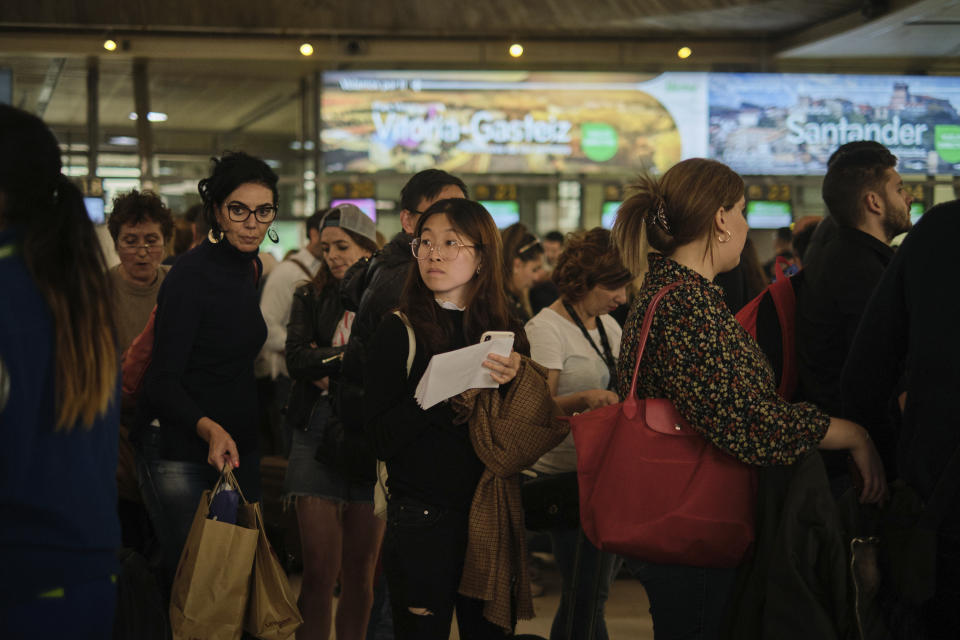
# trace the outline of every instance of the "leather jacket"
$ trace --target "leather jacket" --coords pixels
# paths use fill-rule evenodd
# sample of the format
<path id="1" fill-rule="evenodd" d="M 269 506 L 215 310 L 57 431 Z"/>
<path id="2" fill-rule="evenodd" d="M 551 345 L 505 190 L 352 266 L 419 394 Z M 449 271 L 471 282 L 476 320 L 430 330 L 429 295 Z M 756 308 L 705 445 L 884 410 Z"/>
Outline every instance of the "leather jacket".
<path id="1" fill-rule="evenodd" d="M 312 409 L 316 401 L 322 397 L 322 391 L 314 385 L 313 381 L 329 376 L 335 376 L 340 372 L 342 356 L 345 347 L 332 347 L 331 341 L 344 312 L 337 291 L 337 282 L 330 284 L 317 295 L 312 284 L 305 284 L 295 289 L 287 331 L 285 354 L 287 368 L 294 383 L 287 406 L 287 421 L 295 428 L 305 429 Z M 332 378 L 330 396 L 334 395 Z"/>

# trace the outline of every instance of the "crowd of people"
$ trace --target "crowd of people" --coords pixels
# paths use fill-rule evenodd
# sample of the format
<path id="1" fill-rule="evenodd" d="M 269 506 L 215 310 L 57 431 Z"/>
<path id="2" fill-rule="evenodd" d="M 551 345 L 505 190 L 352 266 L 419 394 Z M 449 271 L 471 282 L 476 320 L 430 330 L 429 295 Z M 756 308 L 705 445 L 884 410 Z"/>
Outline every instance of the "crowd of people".
<path id="1" fill-rule="evenodd" d="M 108 268 L 79 191 L 63 173 L 58 143 L 41 119 L 0 104 L 0 424 L 7 443 L 0 457 L 0 623 L 4 637 L 111 637 L 120 545 L 154 553 L 156 581 L 167 596 L 201 495 L 230 467 L 247 501 L 261 500 L 261 455 L 284 458 L 283 504 L 296 512 L 302 568 L 299 639 L 448 638 L 455 613 L 460 638 L 504 638 L 534 612 L 521 491 L 522 477 L 556 480 L 577 475 L 577 447 L 563 418 L 617 404 L 629 396 L 636 364 L 638 397 L 667 399 L 706 442 L 759 472 L 758 524 L 755 550 L 741 568 L 663 564 L 602 551 L 574 521 L 547 531 L 564 587 L 549 638 L 608 638 L 603 609 L 619 572 L 627 570 L 646 588 L 657 639 L 679 638 L 762 637 L 872 637 L 864 631 L 860 603 L 817 572 L 848 575 L 846 549 L 809 560 L 811 539 L 840 538 L 844 503 L 861 519 L 879 519 L 904 486 L 925 502 L 936 497 L 936 575 L 931 594 L 912 608 L 915 637 L 952 638 L 960 627 L 960 491 L 955 491 L 960 425 L 951 404 L 959 386 L 954 296 L 938 284 L 949 269 L 951 232 L 960 224 L 960 200 L 932 208 L 895 253 L 890 241 L 910 228 L 910 203 L 891 152 L 878 143 L 849 143 L 832 156 L 822 189 L 829 217 L 803 235 L 806 247 L 777 249 L 803 277 L 796 308 L 797 394 L 784 399 L 766 356 L 734 314 L 770 282 L 748 237 L 743 179 L 719 161 L 683 160 L 658 177 L 640 176 L 620 208 L 613 228 L 539 237 L 519 222 L 501 231 L 460 178 L 435 168 L 416 173 L 399 193 L 401 230 L 386 244 L 369 217 L 349 203 L 319 211 L 305 220 L 305 247 L 266 274 L 259 250 L 280 212 L 277 174 L 261 159 L 238 151 L 218 157 L 198 187 L 202 205 L 177 222 L 156 193 L 135 190 L 117 197 L 107 223 L 120 263 Z M 488 353 L 480 366 L 495 387 L 467 391 L 424 409 L 414 395 L 433 357 L 480 343 L 486 331 L 513 337 L 509 354 Z M 152 352 L 139 395 L 120 394 L 121 360 L 146 329 L 152 332 Z M 749 595 L 759 562 L 770 568 L 762 604 Z M 648 330 L 641 325 L 651 299 L 669 285 Z M 793 617 L 771 614 L 794 603 Z M 658 492 L 627 483 L 623 491 Z"/>

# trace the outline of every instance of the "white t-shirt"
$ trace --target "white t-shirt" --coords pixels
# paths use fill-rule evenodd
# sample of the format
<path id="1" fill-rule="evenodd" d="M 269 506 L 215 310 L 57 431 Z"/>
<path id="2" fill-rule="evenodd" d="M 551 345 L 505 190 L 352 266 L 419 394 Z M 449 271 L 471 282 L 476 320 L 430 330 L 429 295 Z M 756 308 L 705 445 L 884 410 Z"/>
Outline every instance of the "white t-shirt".
<path id="1" fill-rule="evenodd" d="M 549 308 L 544 308 L 526 324 L 525 330 L 530 343 L 532 359 L 548 369 L 559 370 L 557 396 L 592 389 L 607 389 L 610 375 L 605 362 L 584 336 L 578 326 Z M 576 470 L 576 454 L 572 435 L 568 435 L 566 439 L 551 451 L 543 455 L 533 467 L 537 472 L 558 473 Z M 622 332 L 621 328 L 611 316 L 605 314 L 598 317 L 598 322 L 602 322 L 614 357 L 618 357 Z M 603 348 L 598 329 L 587 330 L 597 347 L 602 352 Z"/>

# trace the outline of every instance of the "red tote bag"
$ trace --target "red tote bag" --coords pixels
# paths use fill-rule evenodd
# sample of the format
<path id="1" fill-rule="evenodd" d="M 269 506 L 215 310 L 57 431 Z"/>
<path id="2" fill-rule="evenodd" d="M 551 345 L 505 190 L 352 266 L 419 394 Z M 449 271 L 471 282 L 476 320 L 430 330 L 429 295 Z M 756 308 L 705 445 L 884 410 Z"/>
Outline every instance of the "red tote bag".
<path id="1" fill-rule="evenodd" d="M 656 563 L 725 568 L 738 566 L 754 540 L 756 471 L 710 444 L 683 419 L 669 400 L 636 398 L 636 389 L 639 367 L 656 307 L 665 295 L 680 283 L 674 283 L 661 289 L 650 303 L 643 321 L 629 397 L 623 402 L 570 417 L 577 455 L 581 523 L 587 537 L 598 549 Z"/>

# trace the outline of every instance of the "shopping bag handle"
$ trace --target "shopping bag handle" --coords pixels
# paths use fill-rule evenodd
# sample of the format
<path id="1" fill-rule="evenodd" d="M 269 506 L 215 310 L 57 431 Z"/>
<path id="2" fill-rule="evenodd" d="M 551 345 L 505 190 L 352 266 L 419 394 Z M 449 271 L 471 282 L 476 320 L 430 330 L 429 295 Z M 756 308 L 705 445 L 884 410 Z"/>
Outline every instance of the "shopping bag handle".
<path id="1" fill-rule="evenodd" d="M 639 402 L 637 398 L 636 391 L 639 368 L 644 353 L 645 347 L 655 312 L 659 304 L 666 294 L 680 285 L 682 281 L 676 281 L 661 288 L 655 295 L 647 307 L 639 337 L 634 369 L 630 390 L 628 396 L 625 400 L 623 408 L 624 413 L 628 418 L 632 419 L 637 415 Z"/>
<path id="2" fill-rule="evenodd" d="M 225 463 L 223 468 L 221 469 L 220 476 L 211 493 L 211 500 L 225 480 L 230 482 L 231 486 L 238 492 L 243 504 L 248 504 L 248 503 L 240 487 L 240 485 L 233 473 L 229 463 Z"/>

